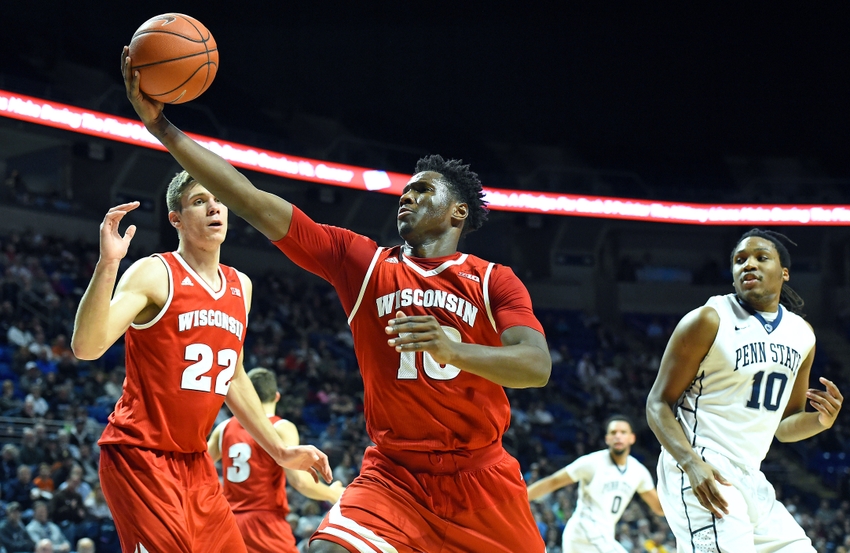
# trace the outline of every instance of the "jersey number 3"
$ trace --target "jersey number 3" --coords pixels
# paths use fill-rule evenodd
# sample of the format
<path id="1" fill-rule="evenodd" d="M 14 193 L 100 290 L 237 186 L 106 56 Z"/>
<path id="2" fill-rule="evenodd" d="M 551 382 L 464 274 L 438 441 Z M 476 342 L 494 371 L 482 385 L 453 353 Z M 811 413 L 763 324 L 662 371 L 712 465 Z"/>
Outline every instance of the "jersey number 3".
<path id="1" fill-rule="evenodd" d="M 223 367 L 216 377 L 214 390 L 216 394 L 226 396 L 235 371 L 239 353 L 231 349 L 225 349 L 218 351 L 216 356 L 211 347 L 205 344 L 199 343 L 188 345 L 185 350 L 184 360 L 189 361 L 197 361 L 183 370 L 181 382 L 181 389 L 205 392 L 213 391 L 211 377 L 205 374 L 212 369 L 214 357 L 218 366 Z"/>
<path id="2" fill-rule="evenodd" d="M 440 365 L 426 352 L 419 352 L 405 351 L 400 353 L 400 364 L 397 374 L 397 379 L 402 380 L 412 380 L 418 378 L 418 372 L 420 368 L 430 377 L 436 380 L 450 380 L 456 377 L 461 373 L 460 369 L 451 365 Z M 440 326 L 450 340 L 458 343 L 462 341 L 460 332 L 455 328 L 447 326 Z M 399 337 L 403 337 L 408 333 L 399 333 Z"/>

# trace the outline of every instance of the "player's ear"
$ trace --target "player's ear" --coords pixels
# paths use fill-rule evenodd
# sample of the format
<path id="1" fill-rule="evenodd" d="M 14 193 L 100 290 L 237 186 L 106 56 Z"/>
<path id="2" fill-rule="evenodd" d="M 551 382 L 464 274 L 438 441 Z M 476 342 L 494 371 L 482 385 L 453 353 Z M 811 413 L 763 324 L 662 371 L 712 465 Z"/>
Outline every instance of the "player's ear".
<path id="1" fill-rule="evenodd" d="M 454 207 L 452 213 L 452 217 L 457 220 L 462 221 L 468 217 L 469 213 L 469 208 L 467 203 L 463 202 L 454 203 Z"/>
<path id="2" fill-rule="evenodd" d="M 276 391 L 275 402 L 277 402 L 280 400 L 281 396 L 281 395 L 279 391 L 277 393 Z"/>
<path id="3" fill-rule="evenodd" d="M 181 223 L 180 218 L 180 214 L 175 211 L 169 211 L 168 216 L 169 221 L 171 225 L 175 228 L 179 228 Z"/>
<path id="4" fill-rule="evenodd" d="M 782 268 L 782 279 L 784 282 L 788 282 L 790 280 L 790 276 L 789 272 L 787 268 Z"/>

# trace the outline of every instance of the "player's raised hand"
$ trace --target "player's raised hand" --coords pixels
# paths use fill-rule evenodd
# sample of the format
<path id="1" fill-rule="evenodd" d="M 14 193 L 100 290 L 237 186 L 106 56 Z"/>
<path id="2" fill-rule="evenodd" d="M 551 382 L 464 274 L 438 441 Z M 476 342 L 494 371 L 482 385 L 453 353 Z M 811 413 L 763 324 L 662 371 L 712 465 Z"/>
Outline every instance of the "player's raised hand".
<path id="1" fill-rule="evenodd" d="M 127 213 L 138 208 L 140 204 L 138 200 L 113 207 L 106 214 L 103 221 L 100 226 L 100 257 L 103 262 L 122 260 L 126 255 L 131 241 L 136 231 L 136 225 L 130 225 L 126 230 L 124 236 L 121 236 L 119 229 L 120 222 Z"/>
<path id="2" fill-rule="evenodd" d="M 149 97 L 142 92 L 139 85 L 140 81 L 140 76 L 138 71 L 133 71 L 128 46 L 124 46 L 121 57 L 121 70 L 123 77 L 127 96 L 143 123 L 147 126 L 154 124 L 162 114 L 164 104 Z"/>
<path id="3" fill-rule="evenodd" d="M 696 459 L 684 469 L 688 476 L 693 491 L 702 506 L 709 510 L 715 516 L 719 519 L 723 517 L 723 514 L 728 514 L 728 504 L 717 486 L 717 482 L 727 486 L 731 485 L 714 467 L 701 459 Z"/>
<path id="4" fill-rule="evenodd" d="M 434 316 L 407 316 L 401 311 L 397 311 L 394 319 L 389 320 L 384 332 L 398 337 L 388 339 L 388 345 L 395 348 L 397 352 L 412 351 L 427 351 L 432 358 L 441 365 L 452 364 L 452 359 L 457 347 L 460 343 L 459 337 L 455 340 L 451 340 Z"/>
<path id="5" fill-rule="evenodd" d="M 308 472 L 312 475 L 315 482 L 319 482 L 319 475 L 323 478 L 325 482 L 330 482 L 334 479 L 332 473 L 328 460 L 327 455 L 315 447 L 310 445 L 305 445 L 301 446 L 293 446 L 285 448 L 283 456 L 275 461 L 284 468 L 295 470 L 302 470 Z"/>
<path id="6" fill-rule="evenodd" d="M 837 386 L 832 381 L 820 376 L 819 381 L 825 386 L 826 390 L 809 389 L 806 394 L 812 407 L 819 412 L 818 421 L 824 428 L 831 428 L 835 421 L 843 403 L 843 396 Z"/>

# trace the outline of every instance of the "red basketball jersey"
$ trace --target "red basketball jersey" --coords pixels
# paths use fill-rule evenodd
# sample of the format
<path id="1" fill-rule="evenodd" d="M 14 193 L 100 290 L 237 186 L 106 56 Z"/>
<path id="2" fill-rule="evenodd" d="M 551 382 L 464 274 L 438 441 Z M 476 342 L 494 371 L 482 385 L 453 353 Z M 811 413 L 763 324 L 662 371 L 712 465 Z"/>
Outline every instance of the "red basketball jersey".
<path id="1" fill-rule="evenodd" d="M 126 370 L 123 393 L 118 401 L 100 440 L 99 444 L 125 444 L 152 449 L 188 453 L 206 451 L 206 438 L 224 401 L 242 349 L 247 320 L 246 299 L 238 273 L 232 268 L 220 264 L 221 289 L 215 291 L 176 253 L 155 254 L 165 263 L 169 278 L 168 299 L 159 314 L 147 324 L 131 326 L 125 334 Z"/>
<path id="2" fill-rule="evenodd" d="M 224 485 L 224 494 L 234 512 L 261 510 L 282 510 L 284 519 L 289 512 L 288 503 L 285 486 L 285 473 L 283 468 L 258 444 L 235 418 L 230 418 L 224 426 L 220 435 L 220 447 L 222 458 L 222 470 Z M 270 421 L 275 424 L 282 420 L 279 416 L 270 416 Z"/>
<path id="3" fill-rule="evenodd" d="M 315 223 L 295 208 L 289 234 L 275 244 L 296 263 L 331 282 L 336 289 L 349 319 L 364 385 L 366 426 L 371 438 L 379 447 L 423 451 L 449 451 L 477 449 L 499 441 L 510 423 L 510 407 L 502 386 L 451 366 L 440 366 L 427 353 L 397 352 L 387 344 L 389 336 L 383 331 L 398 309 L 409 316 L 434 315 L 452 340 L 488 346 L 501 346 L 501 332 L 513 326 L 526 326 L 542 332 L 542 327 L 532 313 L 531 301 L 526 289 L 509 268 L 491 263 L 471 255 L 460 253 L 441 258 L 415 259 L 403 254 L 400 247 L 380 248 L 371 240 L 347 230 Z"/>

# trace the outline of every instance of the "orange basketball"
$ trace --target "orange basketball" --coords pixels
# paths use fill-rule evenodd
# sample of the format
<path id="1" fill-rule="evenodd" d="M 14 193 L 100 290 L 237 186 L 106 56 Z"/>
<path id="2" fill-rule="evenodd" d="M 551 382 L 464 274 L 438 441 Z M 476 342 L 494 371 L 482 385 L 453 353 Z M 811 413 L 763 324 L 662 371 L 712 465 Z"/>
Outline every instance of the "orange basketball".
<path id="1" fill-rule="evenodd" d="M 187 102 L 200 96 L 211 84 L 217 72 L 219 60 L 216 43 L 209 30 L 193 17 L 176 13 L 167 13 L 149 19 L 135 32 L 129 46 L 129 53 L 133 69 L 140 72 L 140 88 L 147 96 L 165 103 L 177 104 Z"/>

